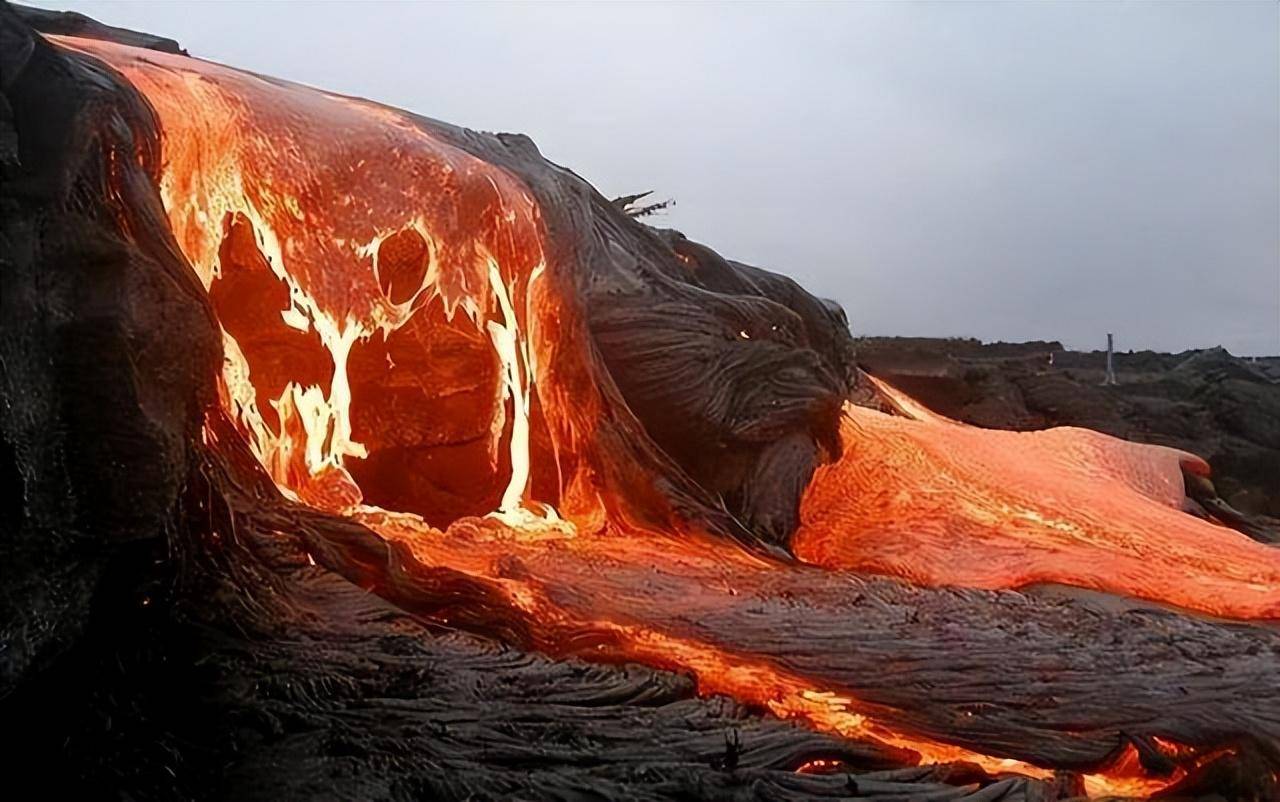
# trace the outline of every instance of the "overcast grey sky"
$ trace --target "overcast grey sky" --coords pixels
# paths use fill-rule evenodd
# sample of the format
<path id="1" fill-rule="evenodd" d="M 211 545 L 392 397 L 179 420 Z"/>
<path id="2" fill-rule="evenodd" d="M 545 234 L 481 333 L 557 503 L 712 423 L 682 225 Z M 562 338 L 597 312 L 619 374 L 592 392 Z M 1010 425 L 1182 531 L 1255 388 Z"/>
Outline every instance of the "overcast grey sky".
<path id="1" fill-rule="evenodd" d="M 197 56 L 391 104 L 472 128 L 528 132 L 549 158 L 572 168 L 609 196 L 648 189 L 677 201 L 671 213 L 657 220 L 736 258 L 784 272 L 846 307 L 855 333 L 1060 339 L 1073 348 L 1099 348 L 1110 329 L 1121 347 L 1172 350 L 1221 344 L 1238 353 L 1280 353 L 1280 5 L 1274 2 L 772 4 L 768 5 L 81 2 L 40 2 L 81 11 L 105 22 L 171 36 Z"/>

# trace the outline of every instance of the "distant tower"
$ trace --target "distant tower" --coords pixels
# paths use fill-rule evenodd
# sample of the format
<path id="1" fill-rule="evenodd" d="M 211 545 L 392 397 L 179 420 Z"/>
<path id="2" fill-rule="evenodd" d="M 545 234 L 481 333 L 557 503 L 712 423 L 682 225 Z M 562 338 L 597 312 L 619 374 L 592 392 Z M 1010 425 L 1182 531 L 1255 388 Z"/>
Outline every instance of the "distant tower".
<path id="1" fill-rule="evenodd" d="M 1116 385 L 1117 382 L 1114 370 L 1113 359 L 1113 334 L 1108 332 L 1107 337 L 1106 368 L 1106 372 L 1103 385 Z"/>

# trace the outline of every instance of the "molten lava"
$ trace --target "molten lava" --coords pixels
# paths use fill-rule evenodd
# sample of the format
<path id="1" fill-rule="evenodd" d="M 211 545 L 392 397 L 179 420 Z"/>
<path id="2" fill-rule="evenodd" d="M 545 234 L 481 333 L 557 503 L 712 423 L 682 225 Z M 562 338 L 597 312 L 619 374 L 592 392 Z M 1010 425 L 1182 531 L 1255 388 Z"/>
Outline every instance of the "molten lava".
<path id="1" fill-rule="evenodd" d="M 60 45 L 99 58 L 123 75 L 155 110 L 163 137 L 162 197 L 178 244 L 203 282 L 223 327 L 222 406 L 281 490 L 315 507 L 351 517 L 408 549 L 421 567 L 447 566 L 492 584 L 529 621 L 539 647 L 555 654 L 645 662 L 694 672 L 704 693 L 725 693 L 827 730 L 909 750 L 925 761 L 971 760 L 994 772 L 1052 773 L 1028 762 L 945 743 L 945 735 L 888 726 L 841 685 L 847 673 L 790 660 L 784 649 L 741 647 L 713 623 L 722 610 L 792 595 L 823 615 L 847 616 L 846 600 L 826 600 L 805 584 L 817 569 L 778 565 L 679 520 L 660 531 L 645 523 L 642 468 L 623 464 L 628 455 L 592 438 L 605 405 L 574 367 L 585 336 L 577 301 L 562 291 L 565 275 L 586 267 L 549 260 L 539 208 L 518 179 L 433 135 L 434 123 L 363 101 L 286 84 L 198 60 L 65 36 Z M 1280 566 L 1274 553 L 1226 529 L 1182 515 L 1180 464 L 1204 469 L 1190 454 L 1135 446 L 1080 429 L 1021 434 L 977 430 L 939 418 L 886 388 L 905 416 L 848 406 L 842 459 L 818 473 L 805 496 L 794 552 L 815 566 L 890 574 L 923 583 L 1011 589 L 1042 581 L 1079 585 L 1236 618 L 1276 617 L 1280 610 Z M 1116 775 L 1089 777 L 1090 790 L 1149 791 L 1168 781 Z"/>
<path id="2" fill-rule="evenodd" d="M 1171 604 L 1232 619 L 1280 619 L 1280 551 L 1184 513 L 1183 469 L 1206 475 L 1209 466 L 1193 455 L 1168 448 L 1130 443 L 1088 430 L 1066 427 L 1034 432 L 978 430 L 934 414 L 883 383 L 876 382 L 906 416 L 895 416 L 849 404 L 841 436 L 847 448 L 839 462 L 818 470 L 802 504 L 802 524 L 792 541 L 797 557 L 817 565 L 899 576 L 921 584 L 997 589 L 1062 583 Z"/>
<path id="3" fill-rule="evenodd" d="M 506 409 L 511 413 L 509 449 L 501 458 L 510 479 L 504 488 L 485 487 L 501 515 L 518 516 L 528 488 L 528 395 L 532 378 L 527 337 L 529 289 L 544 265 L 536 209 L 530 197 L 508 175 L 436 139 L 404 116 L 358 100 L 294 89 L 211 64 L 78 39 L 74 46 L 107 58 L 145 95 L 162 123 L 164 167 L 159 186 L 177 241 L 209 291 L 224 328 L 223 402 L 278 484 L 313 504 L 335 510 L 350 508 L 367 492 L 395 495 L 377 478 L 357 485 L 348 473 L 359 459 L 380 468 L 379 452 L 391 452 L 422 470 L 436 453 L 449 455 L 434 472 L 446 476 L 461 464 L 478 465 L 482 474 L 496 474 Z M 472 475 L 476 487 L 462 490 L 440 479 L 444 491 L 475 497 L 487 483 Z M 487 512 L 470 497 L 453 503 L 472 513 Z"/>

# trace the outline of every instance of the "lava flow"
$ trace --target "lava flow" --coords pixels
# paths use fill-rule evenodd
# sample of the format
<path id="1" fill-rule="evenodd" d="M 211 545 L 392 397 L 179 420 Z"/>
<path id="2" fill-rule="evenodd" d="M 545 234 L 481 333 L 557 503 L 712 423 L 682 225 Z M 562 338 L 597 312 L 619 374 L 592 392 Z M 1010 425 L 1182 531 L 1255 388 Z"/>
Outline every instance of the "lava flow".
<path id="1" fill-rule="evenodd" d="M 60 37 L 58 44 L 109 63 L 145 97 L 160 121 L 164 164 L 158 180 L 175 239 L 207 288 L 223 329 L 225 362 L 221 383 L 223 409 L 282 491 L 312 506 L 350 517 L 409 550 L 420 567 L 447 566 L 490 584 L 528 621 L 538 646 L 554 654 L 644 662 L 694 672 L 702 691 L 725 693 L 824 729 L 910 751 L 918 761 L 972 761 L 991 771 L 1052 775 L 1032 743 L 1019 756 L 950 734 L 944 715 L 899 727 L 878 717 L 890 708 L 849 690 L 871 673 L 855 642 L 801 649 L 807 623 L 842 620 L 860 603 L 864 579 L 851 575 L 840 597 L 813 583 L 829 571 L 768 561 L 674 516 L 657 528 L 643 474 L 615 439 L 594 437 L 607 406 L 580 368 L 585 330 L 564 276 L 585 267 L 551 260 L 538 205 L 515 177 L 436 136 L 431 123 L 378 105 L 279 82 L 202 61 L 92 40 Z M 1275 555 L 1232 532 L 1182 515 L 1180 465 L 1194 459 L 1069 429 L 1022 435 L 981 431 L 938 419 L 900 397 L 906 417 L 848 407 L 841 461 L 819 472 L 804 499 L 796 556 L 819 567 L 893 574 L 919 583 L 1014 589 L 1037 581 L 1074 584 L 1238 618 L 1275 617 L 1280 610 L 1280 572 Z M 742 642 L 728 613 L 759 608 L 777 617 L 778 636 L 770 642 Z M 1088 777 L 1090 791 L 1150 792 L 1169 781 L 1104 773 Z M 1069 710 L 1045 728 L 1069 740 Z M 1106 757 L 1080 746 L 1079 764 L 1103 764 Z"/>
<path id="2" fill-rule="evenodd" d="M 967 426 L 937 415 L 880 381 L 877 387 L 894 402 L 901 416 L 848 405 L 842 433 L 846 449 L 838 463 L 819 469 L 807 492 L 793 546 L 798 557 L 817 565 L 899 576 L 921 584 L 997 589 L 1061 583 L 1176 605 L 1232 619 L 1280 619 L 1280 551 L 1184 513 L 1183 470 L 1207 475 L 1208 466 L 1196 456 L 1169 448 L 1131 443 L 1088 430 L 1064 427 L 1034 432 L 993 431 Z"/>

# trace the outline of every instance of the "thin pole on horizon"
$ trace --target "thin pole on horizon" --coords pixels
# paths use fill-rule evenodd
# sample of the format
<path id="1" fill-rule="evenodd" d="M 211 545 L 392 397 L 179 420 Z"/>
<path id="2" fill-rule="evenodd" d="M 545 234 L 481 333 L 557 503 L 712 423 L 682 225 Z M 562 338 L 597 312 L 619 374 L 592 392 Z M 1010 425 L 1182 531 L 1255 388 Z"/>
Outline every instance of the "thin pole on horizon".
<path id="1" fill-rule="evenodd" d="M 1113 361 L 1113 333 L 1107 333 L 1106 370 L 1103 385 L 1116 385 L 1117 383 Z"/>

